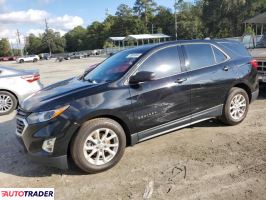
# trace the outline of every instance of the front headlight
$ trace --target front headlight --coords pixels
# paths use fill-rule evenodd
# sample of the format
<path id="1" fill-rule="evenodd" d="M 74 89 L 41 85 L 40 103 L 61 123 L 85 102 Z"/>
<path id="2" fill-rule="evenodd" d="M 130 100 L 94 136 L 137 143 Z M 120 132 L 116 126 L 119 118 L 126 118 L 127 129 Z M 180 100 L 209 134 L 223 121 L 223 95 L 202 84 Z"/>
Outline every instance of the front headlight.
<path id="1" fill-rule="evenodd" d="M 53 110 L 47 111 L 37 113 L 33 113 L 28 116 L 27 120 L 29 124 L 33 124 L 43 122 L 48 121 L 62 114 L 69 106 L 69 105 Z"/>

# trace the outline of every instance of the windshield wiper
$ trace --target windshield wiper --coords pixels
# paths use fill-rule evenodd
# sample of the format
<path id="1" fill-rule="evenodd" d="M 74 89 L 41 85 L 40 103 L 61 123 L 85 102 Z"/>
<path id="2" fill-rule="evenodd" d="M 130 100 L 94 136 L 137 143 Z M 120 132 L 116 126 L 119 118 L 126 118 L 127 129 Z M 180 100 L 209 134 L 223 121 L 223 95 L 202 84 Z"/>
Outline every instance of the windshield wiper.
<path id="1" fill-rule="evenodd" d="M 81 80 L 85 81 L 85 77 L 87 74 L 86 70 L 79 78 L 79 80 Z"/>
<path id="2" fill-rule="evenodd" d="M 94 80 L 90 79 L 85 79 L 85 77 L 82 79 L 85 81 L 87 81 L 91 83 L 95 84 L 98 83 Z"/>

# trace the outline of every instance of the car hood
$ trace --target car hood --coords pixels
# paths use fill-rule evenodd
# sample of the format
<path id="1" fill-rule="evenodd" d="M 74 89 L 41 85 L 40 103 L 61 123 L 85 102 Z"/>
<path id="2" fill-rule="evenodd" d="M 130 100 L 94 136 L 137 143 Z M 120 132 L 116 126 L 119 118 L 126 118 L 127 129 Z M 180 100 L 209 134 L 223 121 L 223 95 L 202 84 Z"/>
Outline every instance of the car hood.
<path id="1" fill-rule="evenodd" d="M 24 110 L 30 112 L 38 112 L 45 111 L 58 108 L 70 103 L 72 101 L 78 98 L 82 98 L 82 97 L 90 95 L 90 93 L 94 93 L 93 92 L 92 88 L 98 87 L 104 84 L 97 84 L 91 83 L 87 81 L 79 80 L 79 78 L 71 78 L 51 85 L 47 87 L 46 87 L 27 98 L 22 102 L 21 107 Z"/>

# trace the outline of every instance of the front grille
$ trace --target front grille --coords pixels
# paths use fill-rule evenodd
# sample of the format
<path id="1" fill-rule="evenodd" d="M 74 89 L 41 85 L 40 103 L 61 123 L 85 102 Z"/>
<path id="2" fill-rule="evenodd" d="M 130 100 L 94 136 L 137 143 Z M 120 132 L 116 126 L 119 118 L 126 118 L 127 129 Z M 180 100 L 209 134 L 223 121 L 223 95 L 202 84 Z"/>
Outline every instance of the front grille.
<path id="1" fill-rule="evenodd" d="M 25 131 L 28 125 L 26 119 L 30 114 L 30 112 L 28 112 L 19 107 L 17 110 L 17 119 L 16 117 L 17 123 L 16 130 L 16 134 L 20 136 L 23 135 L 23 134 Z"/>
<path id="2" fill-rule="evenodd" d="M 18 118 L 17 119 L 17 128 L 16 126 L 17 129 L 16 130 L 17 134 L 22 135 L 22 134 L 24 130 L 26 125 L 25 125 L 24 121 Z"/>
<path id="3" fill-rule="evenodd" d="M 259 74 L 266 74 L 266 61 L 258 61 L 258 70 Z"/>

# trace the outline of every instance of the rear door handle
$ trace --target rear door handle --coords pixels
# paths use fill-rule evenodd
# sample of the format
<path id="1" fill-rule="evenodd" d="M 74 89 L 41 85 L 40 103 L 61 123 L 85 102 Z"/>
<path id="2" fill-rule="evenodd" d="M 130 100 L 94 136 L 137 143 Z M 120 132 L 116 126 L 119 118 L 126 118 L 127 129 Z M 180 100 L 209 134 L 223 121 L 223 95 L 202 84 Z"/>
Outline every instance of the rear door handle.
<path id="1" fill-rule="evenodd" d="M 186 79 L 188 78 L 180 78 L 182 79 L 178 79 L 174 82 L 180 84 L 188 80 Z"/>
<path id="2" fill-rule="evenodd" d="M 222 69 L 225 71 L 229 71 L 229 67 L 226 66 Z"/>

